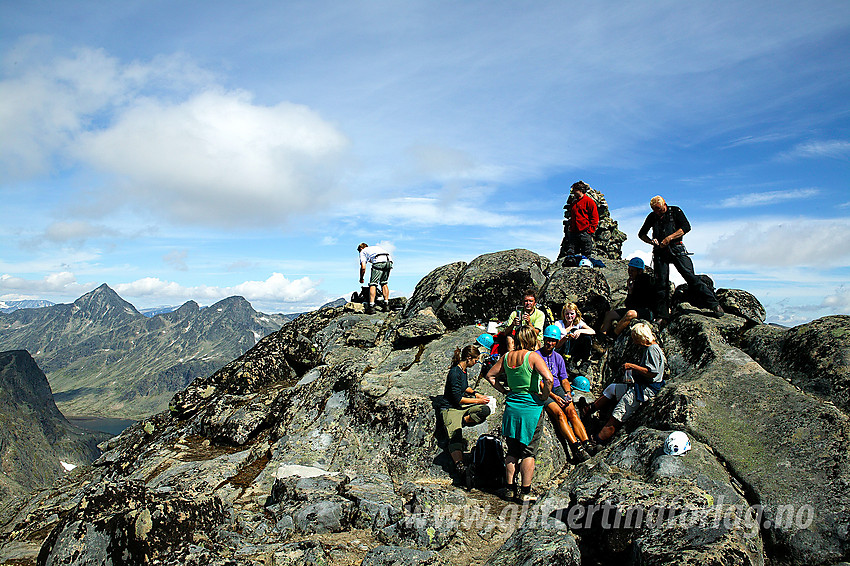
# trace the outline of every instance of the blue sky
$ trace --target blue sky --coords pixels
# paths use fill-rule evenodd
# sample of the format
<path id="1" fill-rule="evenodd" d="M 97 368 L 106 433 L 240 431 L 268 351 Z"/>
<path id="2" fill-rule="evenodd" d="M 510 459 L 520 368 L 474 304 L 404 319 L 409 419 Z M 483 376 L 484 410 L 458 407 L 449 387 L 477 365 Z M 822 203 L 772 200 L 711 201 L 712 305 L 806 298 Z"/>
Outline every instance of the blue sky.
<path id="1" fill-rule="evenodd" d="M 237 293 L 265 312 L 294 312 L 357 290 L 357 243 L 382 243 L 396 254 L 390 294 L 409 295 L 420 278 L 439 265 L 502 249 L 524 247 L 554 259 L 562 237 L 562 207 L 569 185 L 580 178 L 603 193 L 627 236 L 624 256 L 650 251 L 635 235 L 656 193 L 684 209 L 694 229 L 685 238 L 698 271 L 710 274 L 718 286 L 747 289 L 764 302 L 770 321 L 793 325 L 850 308 L 850 1 L 768 2 L 737 2 L 188 2 L 0 2 L 0 196 L 5 217 L 0 229 L 0 300 L 38 298 L 67 303 L 105 282 L 140 309 L 195 300 L 203 305 Z"/>

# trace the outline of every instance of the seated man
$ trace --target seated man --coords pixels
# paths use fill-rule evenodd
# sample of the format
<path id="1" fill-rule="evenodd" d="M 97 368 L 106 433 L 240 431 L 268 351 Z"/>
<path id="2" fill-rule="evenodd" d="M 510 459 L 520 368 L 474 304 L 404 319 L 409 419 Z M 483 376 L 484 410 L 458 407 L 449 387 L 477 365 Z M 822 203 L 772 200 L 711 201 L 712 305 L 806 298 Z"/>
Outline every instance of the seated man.
<path id="1" fill-rule="evenodd" d="M 589 458 L 586 448 L 588 441 L 588 435 L 572 401 L 571 388 L 564 359 L 554 348 L 561 337 L 561 330 L 555 325 L 548 325 L 543 332 L 543 346 L 536 351 L 543 359 L 553 376 L 553 388 L 549 396 L 544 402 L 544 408 L 561 442 L 569 445 L 572 456 L 575 462 L 583 462 Z"/>
<path id="2" fill-rule="evenodd" d="M 641 347 L 640 364 L 623 363 L 624 383 L 612 383 L 604 390 L 602 395 L 589 405 L 581 403 L 580 410 L 582 417 L 588 416 L 599 410 L 603 410 L 615 403 L 611 416 L 605 425 L 593 439 L 597 445 L 606 443 L 626 419 L 630 417 L 641 403 L 653 397 L 664 384 L 663 376 L 666 362 L 663 352 L 657 343 L 650 327 L 644 323 L 638 323 L 631 329 L 631 337 L 634 343 Z"/>
<path id="3" fill-rule="evenodd" d="M 627 296 L 623 308 L 609 311 L 605 314 L 600 330 L 601 334 L 607 334 L 614 324 L 614 333 L 617 337 L 629 326 L 630 322 L 636 318 L 653 321 L 653 308 L 656 302 L 656 292 L 652 278 L 644 271 L 646 263 L 639 257 L 634 257 L 628 263 Z"/>
<path id="4" fill-rule="evenodd" d="M 532 326 L 538 338 L 538 348 L 542 343 L 539 336 L 543 329 L 545 318 L 545 314 L 541 310 L 536 308 L 537 299 L 536 292 L 532 289 L 527 289 L 523 295 L 523 306 L 518 308 L 512 312 L 506 324 L 505 334 L 507 335 L 507 351 L 513 351 L 515 348 L 515 342 L 514 337 L 523 326 Z"/>

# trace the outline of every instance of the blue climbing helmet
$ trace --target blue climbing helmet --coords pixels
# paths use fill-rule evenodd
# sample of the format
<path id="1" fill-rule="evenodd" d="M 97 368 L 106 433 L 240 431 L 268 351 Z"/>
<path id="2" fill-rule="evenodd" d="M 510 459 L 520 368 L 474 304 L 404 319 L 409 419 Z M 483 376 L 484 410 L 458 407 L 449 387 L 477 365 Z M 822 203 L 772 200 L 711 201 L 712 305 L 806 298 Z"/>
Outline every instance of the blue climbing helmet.
<path id="1" fill-rule="evenodd" d="M 546 327 L 543 332 L 543 338 L 548 338 L 558 340 L 560 340 L 561 336 L 561 332 L 558 326 L 553 324 Z"/>
<path id="2" fill-rule="evenodd" d="M 476 342 L 480 345 L 484 347 L 489 351 L 493 347 L 494 339 L 492 335 L 488 333 L 483 333 L 477 337 Z"/>
<path id="3" fill-rule="evenodd" d="M 582 392 L 589 393 L 590 391 L 590 382 L 585 376 L 579 375 L 574 378 L 571 383 L 571 388 Z"/>
<path id="4" fill-rule="evenodd" d="M 640 270 L 645 270 L 645 261 L 641 258 L 636 256 L 630 259 L 628 266 L 630 267 L 634 267 Z"/>

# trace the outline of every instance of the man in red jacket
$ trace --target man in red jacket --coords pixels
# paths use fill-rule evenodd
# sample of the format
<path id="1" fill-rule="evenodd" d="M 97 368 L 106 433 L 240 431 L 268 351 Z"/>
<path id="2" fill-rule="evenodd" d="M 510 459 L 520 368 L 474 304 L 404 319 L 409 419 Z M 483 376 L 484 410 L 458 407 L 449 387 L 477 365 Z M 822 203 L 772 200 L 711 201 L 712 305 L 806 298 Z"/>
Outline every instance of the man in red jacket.
<path id="1" fill-rule="evenodd" d="M 595 201 L 585 193 L 589 187 L 582 181 L 578 181 L 571 186 L 572 198 L 573 202 L 570 209 L 569 228 L 568 237 L 569 241 L 568 254 L 575 254 L 580 253 L 589 258 L 593 252 L 593 235 L 597 229 L 599 222 L 598 210 Z"/>

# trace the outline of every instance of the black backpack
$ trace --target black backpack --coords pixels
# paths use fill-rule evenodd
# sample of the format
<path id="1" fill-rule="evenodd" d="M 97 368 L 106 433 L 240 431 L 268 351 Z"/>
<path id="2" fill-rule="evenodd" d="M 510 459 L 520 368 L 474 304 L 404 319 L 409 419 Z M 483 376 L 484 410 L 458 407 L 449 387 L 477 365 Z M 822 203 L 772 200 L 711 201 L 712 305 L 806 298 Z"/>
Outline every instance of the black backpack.
<path id="1" fill-rule="evenodd" d="M 505 465 L 505 454 L 502 440 L 497 436 L 490 434 L 482 434 L 478 438 L 471 454 L 472 460 L 467 476 L 468 487 L 475 487 L 481 490 L 494 490 L 504 487 L 506 470 Z"/>

